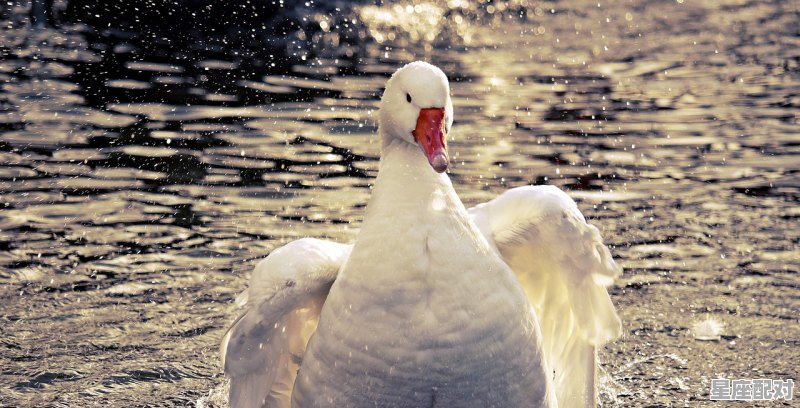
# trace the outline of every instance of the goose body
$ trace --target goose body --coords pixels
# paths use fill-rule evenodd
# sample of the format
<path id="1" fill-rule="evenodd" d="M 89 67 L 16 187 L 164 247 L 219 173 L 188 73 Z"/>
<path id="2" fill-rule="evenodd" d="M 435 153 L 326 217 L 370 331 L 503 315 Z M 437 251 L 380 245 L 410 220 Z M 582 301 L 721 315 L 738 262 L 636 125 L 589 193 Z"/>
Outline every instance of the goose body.
<path id="1" fill-rule="evenodd" d="M 619 321 L 605 289 L 619 272 L 595 228 L 587 224 L 572 200 L 557 188 L 523 186 L 469 211 L 463 206 L 445 172 L 447 164 L 446 136 L 453 119 L 447 79 L 439 69 L 419 61 L 400 69 L 388 83 L 381 105 L 380 130 L 383 143 L 380 168 L 361 230 L 353 246 L 310 239 L 299 240 L 273 252 L 256 269 L 241 303 L 244 311 L 223 340 L 224 367 L 231 380 L 230 400 L 233 407 L 525 407 L 594 406 L 595 348 L 619 334 Z"/>
<path id="2" fill-rule="evenodd" d="M 381 401 L 383 406 L 418 407 L 437 405 L 445 407 L 468 406 L 484 407 L 547 406 L 549 387 L 537 341 L 537 327 L 524 293 L 512 272 L 485 240 L 456 195 L 446 175 L 432 171 L 418 151 L 399 144 L 386 149 L 362 231 L 327 298 L 316 333 L 309 345 L 295 388 L 294 399 L 298 406 L 374 406 L 375 401 Z M 516 378 L 540 379 L 520 387 Z M 411 187 L 399 180 L 413 180 Z"/>

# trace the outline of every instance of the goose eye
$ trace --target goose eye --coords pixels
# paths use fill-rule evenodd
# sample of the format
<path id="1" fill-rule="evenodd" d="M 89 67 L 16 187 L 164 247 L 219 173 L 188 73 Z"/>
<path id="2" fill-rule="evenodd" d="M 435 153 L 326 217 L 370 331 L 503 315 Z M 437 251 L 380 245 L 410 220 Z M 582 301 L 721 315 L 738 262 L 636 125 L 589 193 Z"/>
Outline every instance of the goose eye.
<path id="1" fill-rule="evenodd" d="M 406 94 L 406 99 L 408 103 L 411 103 L 412 99 L 409 93 Z"/>

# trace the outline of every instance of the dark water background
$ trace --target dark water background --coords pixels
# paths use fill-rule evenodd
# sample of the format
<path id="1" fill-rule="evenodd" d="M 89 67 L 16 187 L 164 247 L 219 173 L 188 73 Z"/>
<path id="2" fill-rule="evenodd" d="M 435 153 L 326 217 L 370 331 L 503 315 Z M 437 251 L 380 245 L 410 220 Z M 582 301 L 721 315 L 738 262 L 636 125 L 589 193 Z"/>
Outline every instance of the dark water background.
<path id="1" fill-rule="evenodd" d="M 467 206 L 482 202 L 513 186 L 554 183 L 568 191 L 605 237 L 626 273 L 611 290 L 625 326 L 624 336 L 600 353 L 607 376 L 602 385 L 603 402 L 609 406 L 705 406 L 711 378 L 800 378 L 800 262 L 798 225 L 800 189 L 800 2 L 747 0 L 701 1 L 517 1 L 493 4 L 469 0 L 323 4 L 292 2 L 276 9 L 264 2 L 196 10 L 197 1 L 185 2 L 186 9 L 148 9 L 147 2 L 121 2 L 116 14 L 89 1 L 56 2 L 58 10 L 72 17 L 57 28 L 29 28 L 26 2 L 0 3 L 0 327 L 0 406 L 220 406 L 225 392 L 216 347 L 234 312 L 233 299 L 244 287 L 252 266 L 276 247 L 304 235 L 348 241 L 356 237 L 380 154 L 375 125 L 377 100 L 388 75 L 408 60 L 425 59 L 440 66 L 450 75 L 455 109 L 450 176 Z M 724 324 L 720 342 L 694 340 L 691 325 L 710 317 Z"/>

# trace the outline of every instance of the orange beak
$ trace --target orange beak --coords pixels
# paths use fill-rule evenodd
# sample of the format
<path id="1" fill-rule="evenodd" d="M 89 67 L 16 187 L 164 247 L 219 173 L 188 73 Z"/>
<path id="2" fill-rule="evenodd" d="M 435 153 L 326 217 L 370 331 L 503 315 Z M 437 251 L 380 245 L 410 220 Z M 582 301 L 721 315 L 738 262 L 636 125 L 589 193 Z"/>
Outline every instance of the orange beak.
<path id="1" fill-rule="evenodd" d="M 418 143 L 427 157 L 429 163 L 436 172 L 441 173 L 447 169 L 449 161 L 446 148 L 446 134 L 444 117 L 445 113 L 444 108 L 426 108 L 420 110 L 417 122 L 416 127 L 412 133 Z"/>

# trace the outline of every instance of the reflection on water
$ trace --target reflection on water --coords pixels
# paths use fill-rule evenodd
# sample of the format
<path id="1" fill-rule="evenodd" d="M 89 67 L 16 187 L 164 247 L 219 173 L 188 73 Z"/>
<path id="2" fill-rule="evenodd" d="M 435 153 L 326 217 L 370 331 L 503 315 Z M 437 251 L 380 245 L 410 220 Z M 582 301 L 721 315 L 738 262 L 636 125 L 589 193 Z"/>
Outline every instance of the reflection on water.
<path id="1" fill-rule="evenodd" d="M 486 200 L 510 186 L 552 183 L 568 190 L 609 241 L 627 272 L 612 292 L 626 326 L 625 336 L 605 350 L 603 398 L 607 405 L 634 406 L 706 400 L 710 378 L 799 378 L 796 364 L 799 329 L 797 204 L 800 199 L 798 129 L 800 114 L 800 11 L 794 2 L 728 1 L 671 2 L 517 1 L 506 4 L 440 0 L 357 6 L 334 13 L 318 8 L 277 45 L 260 49 L 202 42 L 177 46 L 166 39 L 77 25 L 35 31 L 24 27 L 22 7 L 7 11 L 0 38 L 0 227 L 1 365 L 0 405 L 71 406 L 104 401 L 114 406 L 184 405 L 218 400 L 221 383 L 216 348 L 251 267 L 275 247 L 303 235 L 353 240 L 377 169 L 379 144 L 374 135 L 377 101 L 388 74 L 409 59 L 427 59 L 444 68 L 451 78 L 456 120 L 453 132 L 451 177 L 468 206 Z M 710 316 L 725 324 L 721 342 L 692 342 L 689 327 Z"/>

